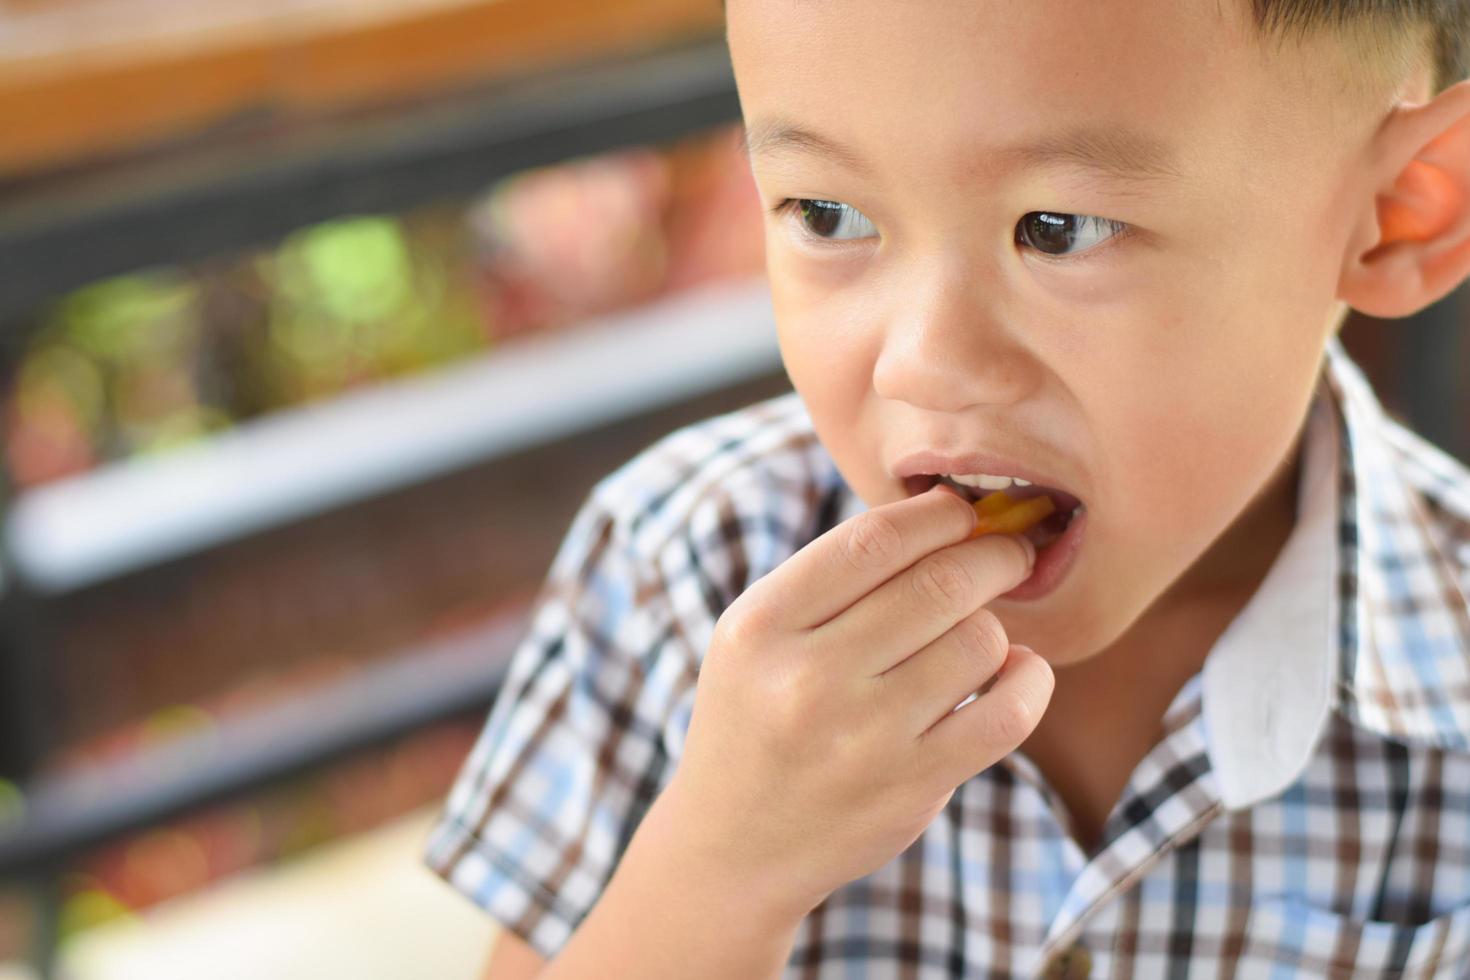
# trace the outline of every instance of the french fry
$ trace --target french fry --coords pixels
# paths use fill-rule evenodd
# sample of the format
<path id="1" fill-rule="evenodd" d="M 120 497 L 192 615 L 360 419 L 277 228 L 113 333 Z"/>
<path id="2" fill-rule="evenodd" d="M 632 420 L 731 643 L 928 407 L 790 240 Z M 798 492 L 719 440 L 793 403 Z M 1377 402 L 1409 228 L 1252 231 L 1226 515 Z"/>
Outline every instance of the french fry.
<path id="1" fill-rule="evenodd" d="M 1003 492 L 996 492 L 972 504 L 978 515 L 977 525 L 969 537 L 973 538 L 988 534 L 1020 534 L 1031 528 L 1052 513 L 1055 509 L 1055 505 L 1049 496 L 1040 496 L 1017 502 L 1006 496 L 1004 500 L 990 504 L 988 508 L 984 506 L 994 498 L 1004 496 Z"/>
<path id="2" fill-rule="evenodd" d="M 988 515 L 995 515 L 1003 512 L 1018 503 L 1003 490 L 990 493 L 971 505 L 982 519 Z"/>

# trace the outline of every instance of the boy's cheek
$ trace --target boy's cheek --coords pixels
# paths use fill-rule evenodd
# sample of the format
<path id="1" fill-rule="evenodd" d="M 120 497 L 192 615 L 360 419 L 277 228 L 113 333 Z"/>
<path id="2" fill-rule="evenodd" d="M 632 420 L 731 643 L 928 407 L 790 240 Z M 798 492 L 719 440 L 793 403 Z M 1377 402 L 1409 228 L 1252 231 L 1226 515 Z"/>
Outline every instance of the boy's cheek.
<path id="1" fill-rule="evenodd" d="M 1168 413 L 1162 411 L 1148 413 L 1126 431 L 1131 434 L 1098 449 L 1108 463 L 1087 502 L 1089 518 L 1085 548 L 1091 569 L 1104 583 L 1111 579 L 1130 595 L 1133 589 L 1122 582 L 1142 576 L 1161 590 L 1169 577 L 1183 570 L 1228 522 L 1230 513 L 1249 478 L 1240 468 L 1250 457 L 1234 456 L 1214 439 L 1217 426 L 1206 419 L 1185 421 L 1167 425 Z"/>

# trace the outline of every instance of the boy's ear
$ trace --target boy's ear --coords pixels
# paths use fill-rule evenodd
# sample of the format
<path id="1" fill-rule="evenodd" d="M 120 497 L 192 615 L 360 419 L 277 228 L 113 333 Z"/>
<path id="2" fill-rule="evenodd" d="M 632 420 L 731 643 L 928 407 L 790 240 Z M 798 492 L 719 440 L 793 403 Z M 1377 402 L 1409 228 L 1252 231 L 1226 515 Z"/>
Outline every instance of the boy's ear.
<path id="1" fill-rule="evenodd" d="M 1395 107 L 1374 138 L 1375 198 L 1354 231 L 1341 274 L 1338 298 L 1361 313 L 1384 319 L 1407 317 L 1446 296 L 1470 275 L 1470 79 L 1451 86 L 1425 104 Z"/>

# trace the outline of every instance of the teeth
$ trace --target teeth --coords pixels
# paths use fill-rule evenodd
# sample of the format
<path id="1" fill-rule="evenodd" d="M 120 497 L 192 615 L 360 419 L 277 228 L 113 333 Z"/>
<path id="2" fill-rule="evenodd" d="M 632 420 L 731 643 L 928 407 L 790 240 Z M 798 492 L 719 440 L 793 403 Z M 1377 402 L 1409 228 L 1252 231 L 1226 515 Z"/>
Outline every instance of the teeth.
<path id="1" fill-rule="evenodd" d="M 1014 478 L 1007 476 L 994 476 L 986 474 L 952 474 L 947 477 L 957 483 L 976 488 L 988 490 L 999 490 L 1008 488 L 1012 485 Z M 1019 480 L 1014 480 L 1018 485 L 1031 485 Z"/>
<path id="2" fill-rule="evenodd" d="M 1033 484 L 1029 481 L 1019 478 L 1013 478 L 1015 485 L 1020 486 L 1029 486 Z"/>

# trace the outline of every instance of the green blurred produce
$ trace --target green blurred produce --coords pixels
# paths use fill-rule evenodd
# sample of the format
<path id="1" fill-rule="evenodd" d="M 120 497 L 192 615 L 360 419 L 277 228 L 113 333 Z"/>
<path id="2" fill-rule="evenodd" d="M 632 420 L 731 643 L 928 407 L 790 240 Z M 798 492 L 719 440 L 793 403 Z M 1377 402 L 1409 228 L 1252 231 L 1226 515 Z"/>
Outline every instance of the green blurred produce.
<path id="1" fill-rule="evenodd" d="M 115 460 L 170 450 L 258 416 L 473 356 L 520 335 L 560 328 L 714 278 L 758 273 L 762 263 L 762 215 L 735 128 L 723 128 L 664 149 L 634 148 L 526 172 L 501 180 L 472 201 L 421 207 L 403 215 L 351 215 L 300 229 L 269 249 L 121 276 L 81 288 L 38 314 L 39 325 L 3 399 L 4 460 L 13 487 L 23 490 Z"/>

